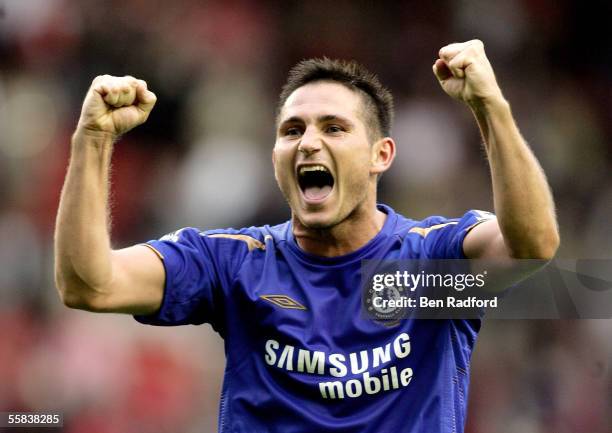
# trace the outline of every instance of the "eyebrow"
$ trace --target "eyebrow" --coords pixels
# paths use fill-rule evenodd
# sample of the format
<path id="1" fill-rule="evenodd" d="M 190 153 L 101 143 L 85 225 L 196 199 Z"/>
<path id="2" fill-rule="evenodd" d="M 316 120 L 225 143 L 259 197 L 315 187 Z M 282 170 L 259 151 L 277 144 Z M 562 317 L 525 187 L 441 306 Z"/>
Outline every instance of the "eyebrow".
<path id="1" fill-rule="evenodd" d="M 354 126 L 352 122 L 348 119 L 342 116 L 330 114 L 320 116 L 316 118 L 317 123 L 323 123 L 333 121 L 339 121 L 346 124 L 350 126 Z M 281 129 L 284 125 L 294 123 L 305 123 L 302 117 L 297 116 L 293 116 L 289 118 L 282 121 L 279 125 L 278 129 Z"/>

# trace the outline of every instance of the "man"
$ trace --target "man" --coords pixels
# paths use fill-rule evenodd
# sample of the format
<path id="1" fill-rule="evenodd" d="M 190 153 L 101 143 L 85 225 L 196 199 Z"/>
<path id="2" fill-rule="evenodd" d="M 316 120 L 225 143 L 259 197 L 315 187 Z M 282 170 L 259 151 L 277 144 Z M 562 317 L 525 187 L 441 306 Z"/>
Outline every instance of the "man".
<path id="1" fill-rule="evenodd" d="M 465 420 L 470 356 L 480 324 L 479 320 L 403 320 L 391 327 L 360 316 L 360 262 L 367 259 L 452 258 L 551 259 L 559 243 L 552 197 L 540 166 L 520 135 L 479 40 L 451 44 L 441 49 L 432 70 L 447 94 L 466 103 L 474 114 L 483 136 L 491 169 L 496 217 L 472 210 L 456 221 L 434 216 L 422 221 L 408 220 L 376 201 L 377 178 L 391 166 L 397 149 L 390 133 L 393 99 L 372 74 L 355 64 L 324 59 L 300 62 L 291 72 L 280 101 L 276 139 L 272 155 L 276 179 L 291 208 L 291 220 L 279 226 L 203 232 L 188 227 L 149 243 L 118 250 L 111 250 L 108 229 L 108 173 L 113 142 L 122 134 L 146 120 L 157 99 L 143 81 L 128 77 L 96 77 L 85 99 L 80 120 L 72 141 L 71 160 L 61 200 L 56 231 L 56 282 L 65 305 L 92 311 L 134 314 L 140 322 L 162 325 L 210 322 L 226 341 L 227 364 L 221 402 L 219 428 L 223 432 L 463 432 Z"/>

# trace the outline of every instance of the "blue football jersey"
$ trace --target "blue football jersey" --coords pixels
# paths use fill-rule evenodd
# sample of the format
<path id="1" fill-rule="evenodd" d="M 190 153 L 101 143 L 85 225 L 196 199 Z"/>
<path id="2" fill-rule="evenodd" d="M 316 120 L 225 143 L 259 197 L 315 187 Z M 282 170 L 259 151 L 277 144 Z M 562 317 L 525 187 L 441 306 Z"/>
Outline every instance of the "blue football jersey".
<path id="1" fill-rule="evenodd" d="M 435 216 L 419 221 L 407 219 L 386 206 L 378 206 L 388 216 L 381 231 L 363 247 L 347 255 L 329 258 L 312 255 L 300 249 L 293 235 L 291 222 L 273 226 L 208 231 L 186 228 L 147 243 L 162 259 L 167 274 L 162 308 L 151 316 L 135 316 L 139 322 L 157 325 L 210 324 L 224 338 L 227 361 L 220 404 L 219 429 L 221 433 L 365 432 L 463 433 L 466 413 L 470 358 L 480 326 L 480 320 L 402 320 L 390 326 L 361 315 L 361 260 L 441 259 L 465 258 L 462 246 L 467 231 L 490 216 L 480 211 L 468 211 L 460 220 Z"/>

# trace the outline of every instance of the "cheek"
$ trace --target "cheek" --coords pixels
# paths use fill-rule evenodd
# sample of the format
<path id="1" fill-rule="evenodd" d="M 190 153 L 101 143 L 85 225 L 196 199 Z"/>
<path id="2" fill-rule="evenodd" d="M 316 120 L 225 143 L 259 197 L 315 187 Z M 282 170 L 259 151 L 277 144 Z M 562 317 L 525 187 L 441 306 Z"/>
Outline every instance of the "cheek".
<path id="1" fill-rule="evenodd" d="M 343 164 L 343 179 L 341 188 L 352 203 L 353 200 L 359 201 L 369 189 L 370 176 L 369 169 L 370 166 L 369 153 L 363 151 L 359 156 L 354 154 L 349 156 L 349 159 L 346 160 L 347 164 Z"/>
<path id="2" fill-rule="evenodd" d="M 281 167 L 286 158 L 286 154 L 287 152 L 281 147 L 283 146 L 276 145 L 273 150 L 272 153 L 272 159 L 273 165 L 276 169 L 277 167 Z"/>
<path id="3" fill-rule="evenodd" d="M 344 156 L 346 164 L 344 164 L 345 172 L 348 176 L 349 181 L 352 180 L 357 181 L 358 179 L 360 180 L 369 176 L 369 169 L 371 164 L 369 151 L 362 150 L 358 152 L 352 152 Z"/>
<path id="4" fill-rule="evenodd" d="M 276 147 L 273 153 L 273 161 L 275 177 L 279 183 L 282 182 L 287 182 L 290 180 L 292 169 L 292 163 L 291 156 L 289 152 L 285 151 L 280 147 Z"/>

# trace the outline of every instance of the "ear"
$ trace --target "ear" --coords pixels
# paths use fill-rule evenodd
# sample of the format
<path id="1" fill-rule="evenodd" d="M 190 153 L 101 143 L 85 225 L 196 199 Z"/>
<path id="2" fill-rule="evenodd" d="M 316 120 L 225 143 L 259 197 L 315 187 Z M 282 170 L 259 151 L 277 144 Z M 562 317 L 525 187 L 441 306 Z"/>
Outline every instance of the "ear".
<path id="1" fill-rule="evenodd" d="M 392 138 L 388 137 L 384 137 L 373 144 L 371 148 L 371 160 L 370 173 L 378 175 L 389 169 L 395 157 L 395 144 Z"/>

